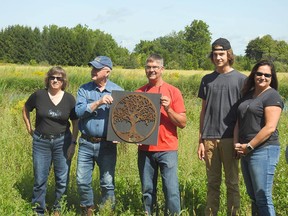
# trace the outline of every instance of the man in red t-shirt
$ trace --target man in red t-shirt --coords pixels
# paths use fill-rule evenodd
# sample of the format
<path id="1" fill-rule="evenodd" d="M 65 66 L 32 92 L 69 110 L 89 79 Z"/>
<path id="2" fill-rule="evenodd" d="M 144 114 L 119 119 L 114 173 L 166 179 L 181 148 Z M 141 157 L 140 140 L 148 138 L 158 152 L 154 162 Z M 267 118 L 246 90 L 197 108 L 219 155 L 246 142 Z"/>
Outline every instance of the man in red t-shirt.
<path id="1" fill-rule="evenodd" d="M 147 214 L 151 215 L 156 204 L 157 183 L 158 173 L 158 168 L 160 168 L 165 199 L 165 212 L 174 215 L 180 213 L 180 200 L 178 178 L 177 172 L 178 162 L 178 146 L 177 127 L 182 128 L 186 126 L 186 112 L 182 95 L 179 89 L 165 82 L 162 78 L 162 74 L 164 71 L 164 62 L 162 57 L 156 54 L 151 54 L 146 61 L 145 71 L 148 79 L 148 84 L 145 85 L 137 90 L 137 92 L 157 93 L 162 94 L 161 99 L 161 113 L 158 139 L 158 143 L 156 146 L 150 145 L 139 145 L 138 158 L 138 167 L 141 181 L 144 209 Z"/>

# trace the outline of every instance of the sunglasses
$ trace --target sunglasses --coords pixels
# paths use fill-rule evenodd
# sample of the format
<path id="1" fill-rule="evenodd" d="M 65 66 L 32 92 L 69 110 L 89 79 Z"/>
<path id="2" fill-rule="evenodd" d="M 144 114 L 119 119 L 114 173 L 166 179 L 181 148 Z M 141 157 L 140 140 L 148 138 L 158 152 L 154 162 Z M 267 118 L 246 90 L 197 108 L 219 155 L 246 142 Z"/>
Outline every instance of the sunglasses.
<path id="1" fill-rule="evenodd" d="M 268 74 L 260 72 L 255 72 L 256 76 L 263 76 L 263 75 L 267 78 L 271 78 L 272 76 L 272 74 Z"/>
<path id="2" fill-rule="evenodd" d="M 56 79 L 58 81 L 63 81 L 64 80 L 63 77 L 49 76 L 49 80 L 55 80 Z"/>

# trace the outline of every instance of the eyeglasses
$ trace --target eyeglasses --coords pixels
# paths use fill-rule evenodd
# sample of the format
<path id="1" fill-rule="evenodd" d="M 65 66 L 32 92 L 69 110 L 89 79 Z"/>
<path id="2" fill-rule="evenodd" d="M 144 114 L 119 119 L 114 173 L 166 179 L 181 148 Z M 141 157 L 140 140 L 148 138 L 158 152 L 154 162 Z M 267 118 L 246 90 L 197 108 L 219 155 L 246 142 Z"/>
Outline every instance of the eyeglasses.
<path id="1" fill-rule="evenodd" d="M 263 75 L 267 78 L 271 78 L 272 76 L 272 74 L 268 74 L 260 72 L 255 72 L 256 76 L 263 76 Z"/>
<path id="2" fill-rule="evenodd" d="M 58 81 L 63 81 L 64 80 L 63 77 L 49 76 L 49 80 L 55 80 L 56 79 Z"/>
<path id="3" fill-rule="evenodd" d="M 160 66 L 147 66 L 146 64 L 145 69 L 148 70 L 153 69 L 154 70 L 159 69 L 162 67 Z"/>

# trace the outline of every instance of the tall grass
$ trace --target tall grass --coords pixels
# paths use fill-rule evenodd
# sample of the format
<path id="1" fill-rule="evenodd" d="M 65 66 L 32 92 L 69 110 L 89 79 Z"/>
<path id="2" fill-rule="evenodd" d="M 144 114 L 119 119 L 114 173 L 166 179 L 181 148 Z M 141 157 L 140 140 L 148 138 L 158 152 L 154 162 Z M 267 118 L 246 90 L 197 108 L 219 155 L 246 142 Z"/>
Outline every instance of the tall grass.
<path id="1" fill-rule="evenodd" d="M 44 76 L 49 67 L 13 66 L 0 66 L 0 117 L 1 125 L 0 138 L 0 215 L 33 215 L 31 208 L 31 201 L 33 180 L 31 138 L 27 133 L 21 115 L 21 110 L 28 96 L 34 91 L 44 86 Z M 196 155 L 198 144 L 199 117 L 201 101 L 196 97 L 201 78 L 206 72 L 189 71 L 185 72 L 181 71 L 165 71 L 164 80 L 180 88 L 183 94 L 187 111 L 188 121 L 186 128 L 179 130 L 179 176 L 181 195 L 182 215 L 203 215 L 206 197 L 206 176 L 204 163 L 198 160 Z M 143 215 L 141 199 L 140 184 L 137 166 L 137 147 L 133 144 L 118 144 L 118 157 L 116 171 L 116 195 L 117 203 L 115 212 L 111 213 L 108 207 L 98 211 L 96 215 Z M 273 194 L 277 215 L 282 216 L 288 215 L 288 198 L 287 187 L 288 167 L 284 158 L 284 148 L 287 143 L 288 136 L 287 127 L 287 110 L 282 115 L 279 125 L 280 139 L 282 147 L 280 161 L 276 171 Z M 130 70 L 114 69 L 110 79 L 122 86 L 125 90 L 132 91 L 146 83 L 144 70 Z M 76 164 L 77 150 L 72 162 L 69 188 L 66 197 L 63 201 L 62 215 L 80 215 L 79 200 L 76 183 Z M 70 83 L 67 90 L 75 95 L 80 85 L 90 80 L 90 69 L 86 67 L 67 67 L 66 69 Z M 246 192 L 241 174 L 240 176 L 241 204 L 241 215 L 251 215 L 249 199 Z M 54 178 L 51 170 L 48 183 L 47 200 L 48 209 L 52 207 L 54 196 Z M 93 176 L 93 185 L 95 196 L 95 204 L 99 203 L 99 173 L 96 166 Z M 225 185 L 221 185 L 221 203 L 219 215 L 222 216 L 226 215 L 226 204 Z M 161 180 L 158 184 L 158 203 L 160 210 L 160 215 L 163 215 L 164 199 L 161 189 Z M 280 79 L 280 93 L 287 99 L 288 89 L 285 75 Z M 48 211 L 47 215 L 52 214 Z"/>

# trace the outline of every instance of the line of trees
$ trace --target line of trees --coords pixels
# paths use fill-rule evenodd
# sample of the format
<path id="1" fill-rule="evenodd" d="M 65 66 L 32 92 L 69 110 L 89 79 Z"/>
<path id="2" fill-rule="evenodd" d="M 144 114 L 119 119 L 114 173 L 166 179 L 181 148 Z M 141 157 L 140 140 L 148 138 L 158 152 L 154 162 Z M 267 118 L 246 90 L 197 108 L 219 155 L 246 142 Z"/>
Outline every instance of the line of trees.
<path id="1" fill-rule="evenodd" d="M 67 65 L 76 66 L 87 65 L 87 63 L 97 55 L 106 55 L 111 57 L 114 61 L 116 65 L 123 65 L 125 59 L 129 57 L 129 51 L 126 49 L 119 46 L 112 37 L 112 36 L 99 30 L 94 30 L 89 29 L 85 26 L 79 25 L 70 29 L 66 27 L 59 27 L 55 25 L 45 26 L 41 32 L 38 27 L 33 29 L 31 27 L 16 25 L 1 30 L 0 35 L 0 60 L 3 62 L 25 64 L 34 64 Z"/>
<path id="2" fill-rule="evenodd" d="M 125 68 L 138 68 L 143 66 L 148 55 L 152 53 L 159 53 L 164 57 L 166 69 L 196 69 L 212 70 L 213 66 L 207 56 L 211 49 L 211 33 L 207 24 L 200 20 L 194 20 L 191 24 L 185 27 L 185 29 L 178 32 L 173 32 L 165 36 L 160 37 L 151 41 L 141 40 L 135 47 L 131 54 L 126 48 L 119 46 L 110 34 L 105 33 L 99 29 L 95 30 L 90 29 L 86 26 L 78 25 L 74 28 L 60 27 L 54 25 L 48 26 L 44 26 L 42 30 L 25 26 L 16 25 L 7 27 L 1 30 L 0 35 L 0 62 L 6 63 L 27 64 L 40 64 L 59 65 L 80 66 L 85 65 L 97 55 L 105 55 L 110 56 L 113 61 L 114 65 L 121 66 Z M 274 61 L 278 71 L 288 71 L 288 46 L 287 42 L 274 40 L 269 34 L 250 41 L 247 46 L 245 56 L 236 56 L 235 67 L 239 70 L 250 70 L 254 63 L 263 58 L 267 58 Z"/>

